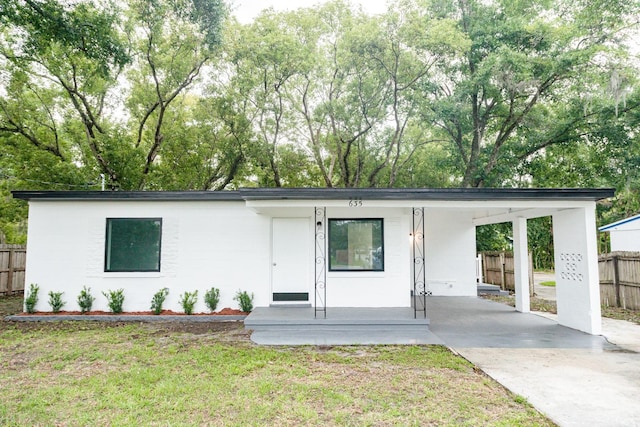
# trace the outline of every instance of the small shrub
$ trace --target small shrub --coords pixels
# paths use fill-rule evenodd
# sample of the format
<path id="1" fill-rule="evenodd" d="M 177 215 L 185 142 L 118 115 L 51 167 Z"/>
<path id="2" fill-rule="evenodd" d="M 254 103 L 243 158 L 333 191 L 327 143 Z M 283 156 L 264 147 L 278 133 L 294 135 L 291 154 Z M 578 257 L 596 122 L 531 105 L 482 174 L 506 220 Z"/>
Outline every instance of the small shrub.
<path id="1" fill-rule="evenodd" d="M 239 289 L 234 299 L 234 300 L 238 301 L 241 311 L 246 312 L 251 312 L 253 308 L 253 304 L 254 294 L 249 295 L 246 291 L 241 291 Z"/>
<path id="2" fill-rule="evenodd" d="M 91 295 L 90 288 L 84 286 L 79 295 L 77 299 L 78 304 L 83 314 L 87 312 L 91 311 L 92 305 L 96 298 Z"/>
<path id="3" fill-rule="evenodd" d="M 151 304 L 151 309 L 155 315 L 159 315 L 162 311 L 162 307 L 164 302 L 166 298 L 169 293 L 169 288 L 164 288 L 154 294 Z"/>
<path id="4" fill-rule="evenodd" d="M 37 303 L 38 299 L 39 285 L 31 283 L 30 286 L 28 296 L 26 296 L 24 301 L 25 307 L 26 312 L 31 313 L 35 313 L 35 306 Z"/>
<path id="5" fill-rule="evenodd" d="M 205 293 L 204 298 L 205 302 L 207 306 L 211 312 L 215 311 L 219 302 L 219 297 L 220 293 L 219 289 L 213 287 Z"/>
<path id="6" fill-rule="evenodd" d="M 52 310 L 54 313 L 58 313 L 61 309 L 61 308 L 67 303 L 62 300 L 62 296 L 63 292 L 55 292 L 51 291 L 48 293 L 49 297 L 49 305 L 51 306 Z"/>
<path id="7" fill-rule="evenodd" d="M 197 296 L 198 292 L 197 290 L 191 293 L 186 291 L 181 295 L 180 304 L 182 305 L 184 312 L 188 315 L 192 315 L 194 307 L 197 301 Z"/>
<path id="8" fill-rule="evenodd" d="M 124 293 L 123 289 L 119 289 L 115 291 L 109 290 L 101 293 L 106 297 L 108 302 L 108 306 L 112 313 L 117 314 L 122 313 L 122 308 L 124 300 Z"/>

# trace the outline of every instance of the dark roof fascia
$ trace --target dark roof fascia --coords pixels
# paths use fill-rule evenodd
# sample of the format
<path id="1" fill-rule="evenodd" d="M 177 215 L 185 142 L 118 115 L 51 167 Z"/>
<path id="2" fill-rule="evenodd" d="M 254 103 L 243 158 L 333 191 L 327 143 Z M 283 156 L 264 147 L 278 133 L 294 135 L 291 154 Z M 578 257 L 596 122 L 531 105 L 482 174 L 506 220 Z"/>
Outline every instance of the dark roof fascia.
<path id="1" fill-rule="evenodd" d="M 12 191 L 13 197 L 26 200 L 145 200 L 168 201 L 213 201 L 290 200 L 345 200 L 355 198 L 365 200 L 477 201 L 498 200 L 558 200 L 595 201 L 612 197 L 615 189 L 548 189 L 475 188 L 413 189 L 392 189 L 360 188 L 354 189 L 336 188 L 261 188 L 259 189 L 241 189 L 237 191 L 134 191 Z"/>
<path id="2" fill-rule="evenodd" d="M 141 200 L 164 201 L 201 201 L 205 200 L 218 201 L 243 201 L 239 192 L 235 191 L 12 191 L 13 198 L 28 200 L 93 200 L 97 201 L 120 200 Z"/>
<path id="3" fill-rule="evenodd" d="M 366 200 L 420 200 L 461 201 L 502 200 L 541 200 L 566 199 L 586 201 L 594 201 L 614 197 L 615 190 L 610 188 L 598 189 L 591 188 L 585 189 L 523 189 L 501 188 L 483 188 L 391 189 L 366 188 L 348 189 L 342 188 L 336 189 L 332 188 L 282 189 L 264 188 L 260 189 L 239 189 L 244 200 L 341 200 L 355 198 Z"/>

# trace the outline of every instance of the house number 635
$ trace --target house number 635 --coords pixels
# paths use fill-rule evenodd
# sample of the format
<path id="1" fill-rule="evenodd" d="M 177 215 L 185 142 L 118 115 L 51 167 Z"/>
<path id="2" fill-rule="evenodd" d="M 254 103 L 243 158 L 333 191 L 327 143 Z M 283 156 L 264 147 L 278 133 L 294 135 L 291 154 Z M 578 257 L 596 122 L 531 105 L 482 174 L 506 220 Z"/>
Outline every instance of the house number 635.
<path id="1" fill-rule="evenodd" d="M 363 205 L 363 203 L 362 199 L 357 198 L 355 199 L 350 199 L 349 202 L 349 207 L 362 207 Z"/>

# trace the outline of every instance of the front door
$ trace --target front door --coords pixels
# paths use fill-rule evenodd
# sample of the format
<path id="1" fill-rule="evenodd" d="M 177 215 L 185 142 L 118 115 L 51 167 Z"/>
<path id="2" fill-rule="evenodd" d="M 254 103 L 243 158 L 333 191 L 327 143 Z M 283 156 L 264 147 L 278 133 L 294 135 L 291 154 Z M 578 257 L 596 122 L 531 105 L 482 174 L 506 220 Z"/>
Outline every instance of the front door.
<path id="1" fill-rule="evenodd" d="M 272 227 L 273 236 L 272 249 L 272 298 L 274 303 L 299 302 L 308 302 L 310 282 L 309 274 L 310 252 L 309 242 L 310 236 L 309 218 L 273 218 Z"/>

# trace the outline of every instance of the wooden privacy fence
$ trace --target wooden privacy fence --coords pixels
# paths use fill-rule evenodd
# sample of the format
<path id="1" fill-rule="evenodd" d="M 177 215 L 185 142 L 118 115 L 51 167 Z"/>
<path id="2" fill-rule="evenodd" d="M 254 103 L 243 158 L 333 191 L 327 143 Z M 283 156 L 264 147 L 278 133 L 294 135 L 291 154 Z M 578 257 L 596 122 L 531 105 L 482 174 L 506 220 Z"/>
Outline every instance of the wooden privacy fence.
<path id="1" fill-rule="evenodd" d="M 483 282 L 500 286 L 502 290 L 515 291 L 515 283 L 514 260 L 513 253 L 509 252 L 481 252 L 483 272 Z M 533 296 L 534 285 L 533 276 L 533 261 L 532 254 L 528 253 L 529 275 L 529 291 L 531 296 Z"/>
<path id="2" fill-rule="evenodd" d="M 24 292 L 25 284 L 26 246 L 18 245 L 0 245 L 0 295 L 9 295 Z"/>
<path id="3" fill-rule="evenodd" d="M 599 273 L 601 304 L 607 307 L 621 307 L 627 309 L 640 310 L 640 252 L 614 252 L 606 254 L 599 255 Z"/>

